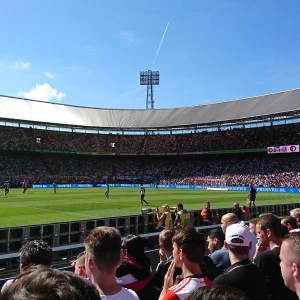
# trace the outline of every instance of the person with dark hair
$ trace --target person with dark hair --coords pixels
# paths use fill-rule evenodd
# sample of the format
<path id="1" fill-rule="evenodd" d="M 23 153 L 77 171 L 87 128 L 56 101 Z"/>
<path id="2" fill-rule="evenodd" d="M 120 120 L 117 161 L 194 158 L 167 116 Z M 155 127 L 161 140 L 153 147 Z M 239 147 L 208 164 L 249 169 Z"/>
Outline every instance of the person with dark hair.
<path id="1" fill-rule="evenodd" d="M 250 191 L 248 195 L 249 199 L 249 205 L 251 208 L 251 203 L 254 207 L 255 205 L 255 203 L 257 191 L 256 190 L 253 186 L 254 185 L 250 185 Z"/>
<path id="2" fill-rule="evenodd" d="M 287 227 L 289 232 L 292 230 L 297 229 L 297 222 L 296 218 L 295 218 L 291 216 L 286 216 L 281 219 L 281 224 L 282 224 Z"/>
<path id="3" fill-rule="evenodd" d="M 269 282 L 270 300 L 297 299 L 296 295 L 287 288 L 284 284 L 283 278 L 281 274 L 280 267 L 280 248 L 282 241 L 281 237 L 282 231 L 282 227 L 279 219 L 275 216 L 271 214 L 266 214 L 259 217 L 257 221 L 256 228 L 257 235 L 258 241 L 256 248 L 256 252 L 254 257 L 254 262 L 265 274 Z M 269 246 L 270 251 L 263 251 Z"/>
<path id="4" fill-rule="evenodd" d="M 212 229 L 208 234 L 207 240 L 208 248 L 208 249 L 211 254 L 215 252 L 216 250 L 220 250 L 224 245 L 225 235 L 220 227 L 215 229 Z"/>
<path id="5" fill-rule="evenodd" d="M 175 228 L 182 228 L 190 225 L 190 213 L 186 210 L 183 208 L 183 204 L 182 203 L 178 203 L 176 209 L 177 211 L 175 219 L 173 226 Z"/>
<path id="6" fill-rule="evenodd" d="M 289 231 L 287 227 L 283 224 L 281 224 L 282 230 L 281 234 L 281 238 L 283 238 L 287 233 L 288 235 Z"/>
<path id="7" fill-rule="evenodd" d="M 20 273 L 24 272 L 24 271 L 32 266 L 37 265 L 43 265 L 49 267 L 51 267 L 53 258 L 52 251 L 51 247 L 45 242 L 41 240 L 34 240 L 29 242 L 28 242 L 21 247 L 20 252 Z M 2 293 L 12 284 L 13 280 L 14 279 L 9 279 L 3 286 L 1 290 L 1 294 Z"/>
<path id="8" fill-rule="evenodd" d="M 212 282 L 205 276 L 203 274 L 200 268 L 200 265 L 203 259 L 205 251 L 205 240 L 202 234 L 201 234 L 193 227 L 185 227 L 175 233 L 172 241 L 173 243 L 173 260 L 165 276 L 164 285 L 163 289 L 159 298 L 159 300 L 174 300 L 183 299 L 192 293 L 197 288 L 205 286 L 212 285 Z M 174 283 L 174 272 L 176 267 L 182 269 L 183 280 L 180 283 L 178 276 Z"/>
<path id="9" fill-rule="evenodd" d="M 187 300 L 250 300 L 245 294 L 245 293 L 235 288 L 230 286 L 215 285 L 213 286 L 201 287 L 194 291 L 191 295 L 184 299 Z"/>
<path id="10" fill-rule="evenodd" d="M 27 269 L 15 278 L 15 280 L 11 285 L 1 296 L 1 300 L 20 300 L 24 299 L 47 300 L 97 300 L 101 299 L 97 290 L 93 285 L 83 278 L 72 273 L 72 272 L 56 270 L 45 266 L 37 265 Z"/>
<path id="11" fill-rule="evenodd" d="M 122 260 L 121 265 L 117 268 L 116 273 L 116 280 L 119 285 L 132 290 L 135 291 L 141 300 L 145 299 L 155 299 L 156 294 L 154 288 L 152 280 L 153 277 L 150 262 L 144 251 L 144 242 L 142 238 L 138 236 L 130 234 L 123 241 L 121 246 L 122 250 Z"/>
<path id="12" fill-rule="evenodd" d="M 233 205 L 233 212 L 238 218 L 238 220 L 241 220 L 243 215 L 243 212 L 239 206 L 239 203 L 235 202 Z"/>
<path id="13" fill-rule="evenodd" d="M 205 208 L 201 211 L 201 215 L 200 216 L 205 226 L 206 225 L 211 225 L 215 224 L 215 221 L 213 212 L 210 208 L 211 206 L 209 201 L 208 200 L 205 204 Z"/>
<path id="14" fill-rule="evenodd" d="M 121 234 L 116 228 L 104 226 L 100 226 L 93 229 L 85 239 L 84 243 L 86 252 L 85 257 L 85 267 L 88 276 L 97 289 L 100 295 L 105 299 L 119 299 L 130 300 L 139 299 L 136 293 L 117 284 L 116 277 L 116 271 L 121 263 Z"/>
<path id="15" fill-rule="evenodd" d="M 226 232 L 225 247 L 228 248 L 231 265 L 226 271 L 226 273 L 221 275 L 214 280 L 214 284 L 236 287 L 244 292 L 252 300 L 264 300 L 268 299 L 269 294 L 267 281 L 266 281 L 264 273 L 258 267 L 253 264 L 249 258 L 249 250 L 252 246 L 251 239 L 251 235 L 248 227 L 243 224 L 238 223 L 232 225 L 227 228 Z"/>
<path id="16" fill-rule="evenodd" d="M 280 251 L 280 261 L 281 273 L 283 277 L 285 285 L 292 291 L 296 293 L 300 300 L 300 231 L 296 231 L 298 232 L 294 232 L 287 234 L 289 235 L 284 236 Z"/>

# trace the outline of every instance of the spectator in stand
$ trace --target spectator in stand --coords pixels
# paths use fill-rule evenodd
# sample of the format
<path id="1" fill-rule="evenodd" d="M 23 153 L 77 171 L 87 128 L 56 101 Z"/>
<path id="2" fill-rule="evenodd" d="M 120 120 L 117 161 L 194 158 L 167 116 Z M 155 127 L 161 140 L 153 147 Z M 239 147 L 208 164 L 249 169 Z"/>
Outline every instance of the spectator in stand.
<path id="1" fill-rule="evenodd" d="M 226 233 L 225 246 L 228 250 L 231 263 L 231 266 L 227 269 L 226 273 L 221 275 L 214 280 L 214 284 L 219 285 L 231 286 L 239 289 L 244 292 L 252 300 L 267 300 L 269 295 L 268 285 L 263 272 L 258 267 L 253 264 L 249 258 L 249 251 L 252 247 L 251 238 L 251 234 L 248 227 L 241 223 L 231 225 L 227 228 Z"/>
<path id="2" fill-rule="evenodd" d="M 191 294 L 196 288 L 212 285 L 212 283 L 208 278 L 204 276 L 200 269 L 200 264 L 203 259 L 205 251 L 205 240 L 202 234 L 200 234 L 194 227 L 186 227 L 178 231 L 177 231 L 173 238 L 173 260 L 165 276 L 164 285 L 163 289 L 159 298 L 159 300 L 176 300 L 183 299 Z M 176 267 L 182 269 L 183 280 L 179 283 L 179 279 L 178 277 L 174 283 L 174 272 Z"/>
<path id="3" fill-rule="evenodd" d="M 249 228 L 251 233 L 256 237 L 256 225 L 258 218 L 254 218 L 250 220 L 249 223 Z"/>
<path id="4" fill-rule="evenodd" d="M 296 293 L 300 300 L 300 232 L 292 232 L 284 237 L 282 243 L 280 251 L 280 261 L 281 272 L 285 285 L 292 291 Z"/>
<path id="5" fill-rule="evenodd" d="M 161 292 L 164 282 L 164 277 L 166 274 L 173 260 L 173 254 L 172 256 L 173 249 L 172 240 L 175 233 L 175 229 L 165 229 L 160 233 L 159 238 L 159 251 L 160 261 L 156 269 L 155 275 L 154 278 L 154 284 Z M 176 278 L 176 277 L 182 273 L 182 270 L 179 268 L 175 268 L 174 275 L 174 282 Z"/>
<path id="6" fill-rule="evenodd" d="M 119 231 L 112 227 L 101 226 L 103 227 L 97 227 L 92 230 L 86 238 L 84 243 L 86 252 L 85 265 L 87 274 L 97 289 L 100 295 L 105 299 L 124 299 L 128 300 L 135 299 L 140 299 L 134 291 L 125 288 L 118 285 L 115 277 L 117 268 L 120 266 L 122 260 L 121 255 L 121 236 Z"/>
<path id="7" fill-rule="evenodd" d="M 212 254 L 216 251 L 222 249 L 224 245 L 225 236 L 221 228 L 215 228 L 217 229 L 212 229 L 208 234 L 207 241 L 209 253 Z"/>
<path id="8" fill-rule="evenodd" d="M 296 208 L 290 211 L 290 216 L 294 217 L 296 219 L 297 223 L 297 228 L 300 228 L 300 208 Z"/>
<path id="9" fill-rule="evenodd" d="M 15 282 L 1 295 L 1 299 L 6 300 L 10 300 L 33 299 L 38 300 L 40 299 L 47 300 L 101 300 L 98 292 L 94 286 L 86 280 L 72 273 L 72 272 L 56 270 L 45 266 L 36 265 L 26 270 L 16 277 Z"/>
<path id="10" fill-rule="evenodd" d="M 281 224 L 287 227 L 289 232 L 292 230 L 297 229 L 297 222 L 295 218 L 291 216 L 286 216 L 281 219 Z"/>
<path id="11" fill-rule="evenodd" d="M 188 226 L 190 226 L 190 213 L 186 210 L 183 207 L 182 203 L 178 203 L 176 209 L 177 211 L 175 219 L 173 226 L 175 228 L 182 228 Z"/>
<path id="12" fill-rule="evenodd" d="M 202 287 L 194 291 L 189 297 L 185 298 L 185 300 L 250 300 L 242 291 L 232 287 L 228 286 L 215 285 L 215 286 Z"/>
<path id="13" fill-rule="evenodd" d="M 226 234 L 226 228 L 231 225 L 234 224 L 238 223 L 239 221 L 236 215 L 232 213 L 228 213 L 223 216 L 221 220 L 221 226 L 224 233 Z M 252 262 L 256 249 L 257 239 L 255 235 L 251 233 L 251 239 L 252 247 L 249 252 L 249 257 Z M 241 223 L 243 223 L 242 221 Z"/>
<path id="14" fill-rule="evenodd" d="M 144 242 L 142 238 L 138 236 L 132 235 L 128 235 L 123 241 L 121 246 L 122 250 L 122 261 L 121 265 L 117 268 L 116 273 L 116 278 L 119 285 L 135 291 L 141 300 L 154 299 L 156 295 L 152 280 L 153 277 L 150 262 L 144 251 Z"/>
<path id="15" fill-rule="evenodd" d="M 79 253 L 76 260 L 71 262 L 71 265 L 75 268 L 74 273 L 80 276 L 84 277 L 89 280 L 89 279 L 86 272 L 85 265 L 85 251 Z"/>
<path id="16" fill-rule="evenodd" d="M 233 212 L 238 218 L 238 220 L 241 220 L 243 215 L 243 213 L 240 207 L 239 208 L 239 203 L 234 203 L 233 206 Z"/>
<path id="17" fill-rule="evenodd" d="M 258 218 L 256 226 L 257 237 L 259 241 L 256 247 L 255 259 L 254 260 L 255 265 L 259 267 L 265 274 L 269 282 L 270 300 L 278 300 L 287 299 L 292 300 L 297 298 L 296 294 L 292 292 L 287 288 L 285 287 L 282 275 L 280 269 L 280 260 L 279 256 L 281 243 L 282 243 L 281 234 L 282 229 L 280 221 L 277 217 L 271 214 L 267 214 L 262 216 Z M 271 251 L 264 251 L 268 246 Z"/>
<path id="18" fill-rule="evenodd" d="M 205 204 L 205 208 L 201 211 L 201 217 L 204 223 L 204 225 L 211 225 L 215 224 L 215 221 L 213 212 L 210 208 L 210 203 L 208 200 Z"/>
<path id="19" fill-rule="evenodd" d="M 40 240 L 35 240 L 28 242 L 21 247 L 20 252 L 20 273 L 22 273 L 31 267 L 37 265 L 43 265 L 49 267 L 51 267 L 52 263 L 52 250 L 50 246 L 45 242 Z M 13 283 L 14 279 L 9 279 L 3 286 L 1 290 L 1 294 L 6 290 L 7 290 L 12 283 Z"/>

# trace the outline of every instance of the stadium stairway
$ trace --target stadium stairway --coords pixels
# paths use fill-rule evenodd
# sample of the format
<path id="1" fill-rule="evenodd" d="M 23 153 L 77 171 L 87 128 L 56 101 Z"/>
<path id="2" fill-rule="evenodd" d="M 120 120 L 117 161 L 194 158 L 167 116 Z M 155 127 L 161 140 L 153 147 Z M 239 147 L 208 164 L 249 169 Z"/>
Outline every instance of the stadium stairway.
<path id="1" fill-rule="evenodd" d="M 53 171 L 51 169 L 47 164 L 43 158 L 41 156 L 40 160 L 42 164 L 49 173 L 51 175 L 53 175 Z"/>

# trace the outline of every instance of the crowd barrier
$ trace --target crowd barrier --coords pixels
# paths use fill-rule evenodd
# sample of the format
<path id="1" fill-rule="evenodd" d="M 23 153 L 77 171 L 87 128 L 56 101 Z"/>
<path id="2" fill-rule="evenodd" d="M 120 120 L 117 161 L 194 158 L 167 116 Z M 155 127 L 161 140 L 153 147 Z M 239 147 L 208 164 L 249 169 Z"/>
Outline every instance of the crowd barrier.
<path id="1" fill-rule="evenodd" d="M 210 189 L 219 190 L 240 191 L 247 192 L 251 191 L 249 187 L 237 186 L 215 186 L 217 185 L 211 186 L 195 185 L 169 184 L 163 185 L 165 184 L 159 184 L 157 188 L 166 189 L 179 189 L 202 190 L 212 190 Z M 300 188 L 294 188 L 266 187 L 256 187 L 257 192 L 283 193 L 300 193 Z M 92 184 L 57 184 L 57 188 L 91 188 L 95 186 Z M 141 186 L 138 184 L 133 184 L 118 183 L 114 184 L 109 184 L 110 187 L 125 187 L 138 188 Z M 53 188 L 53 184 L 33 184 L 31 188 Z M 154 184 L 144 184 L 143 186 L 146 188 L 156 188 L 157 186 Z M 106 184 L 97 184 L 96 187 L 106 187 Z"/>

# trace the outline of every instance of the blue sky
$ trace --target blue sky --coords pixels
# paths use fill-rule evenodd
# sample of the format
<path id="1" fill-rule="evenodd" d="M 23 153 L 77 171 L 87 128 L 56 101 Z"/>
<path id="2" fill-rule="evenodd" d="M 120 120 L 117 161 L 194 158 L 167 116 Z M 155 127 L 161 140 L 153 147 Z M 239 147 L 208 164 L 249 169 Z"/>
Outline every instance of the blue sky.
<path id="1" fill-rule="evenodd" d="M 160 86 L 155 87 L 155 108 L 188 106 L 242 98 L 300 87 L 300 0 L 229 0 L 225 1 L 175 0 L 106 0 L 83 1 L 75 0 L 11 0 L 1 2 L 0 35 L 0 94 L 25 97 L 67 104 L 106 108 L 131 108 L 144 109 L 146 100 L 146 86 L 139 86 L 139 72 L 148 69 L 160 71 Z M 154 58 L 168 22 L 169 26 L 154 65 Z"/>

